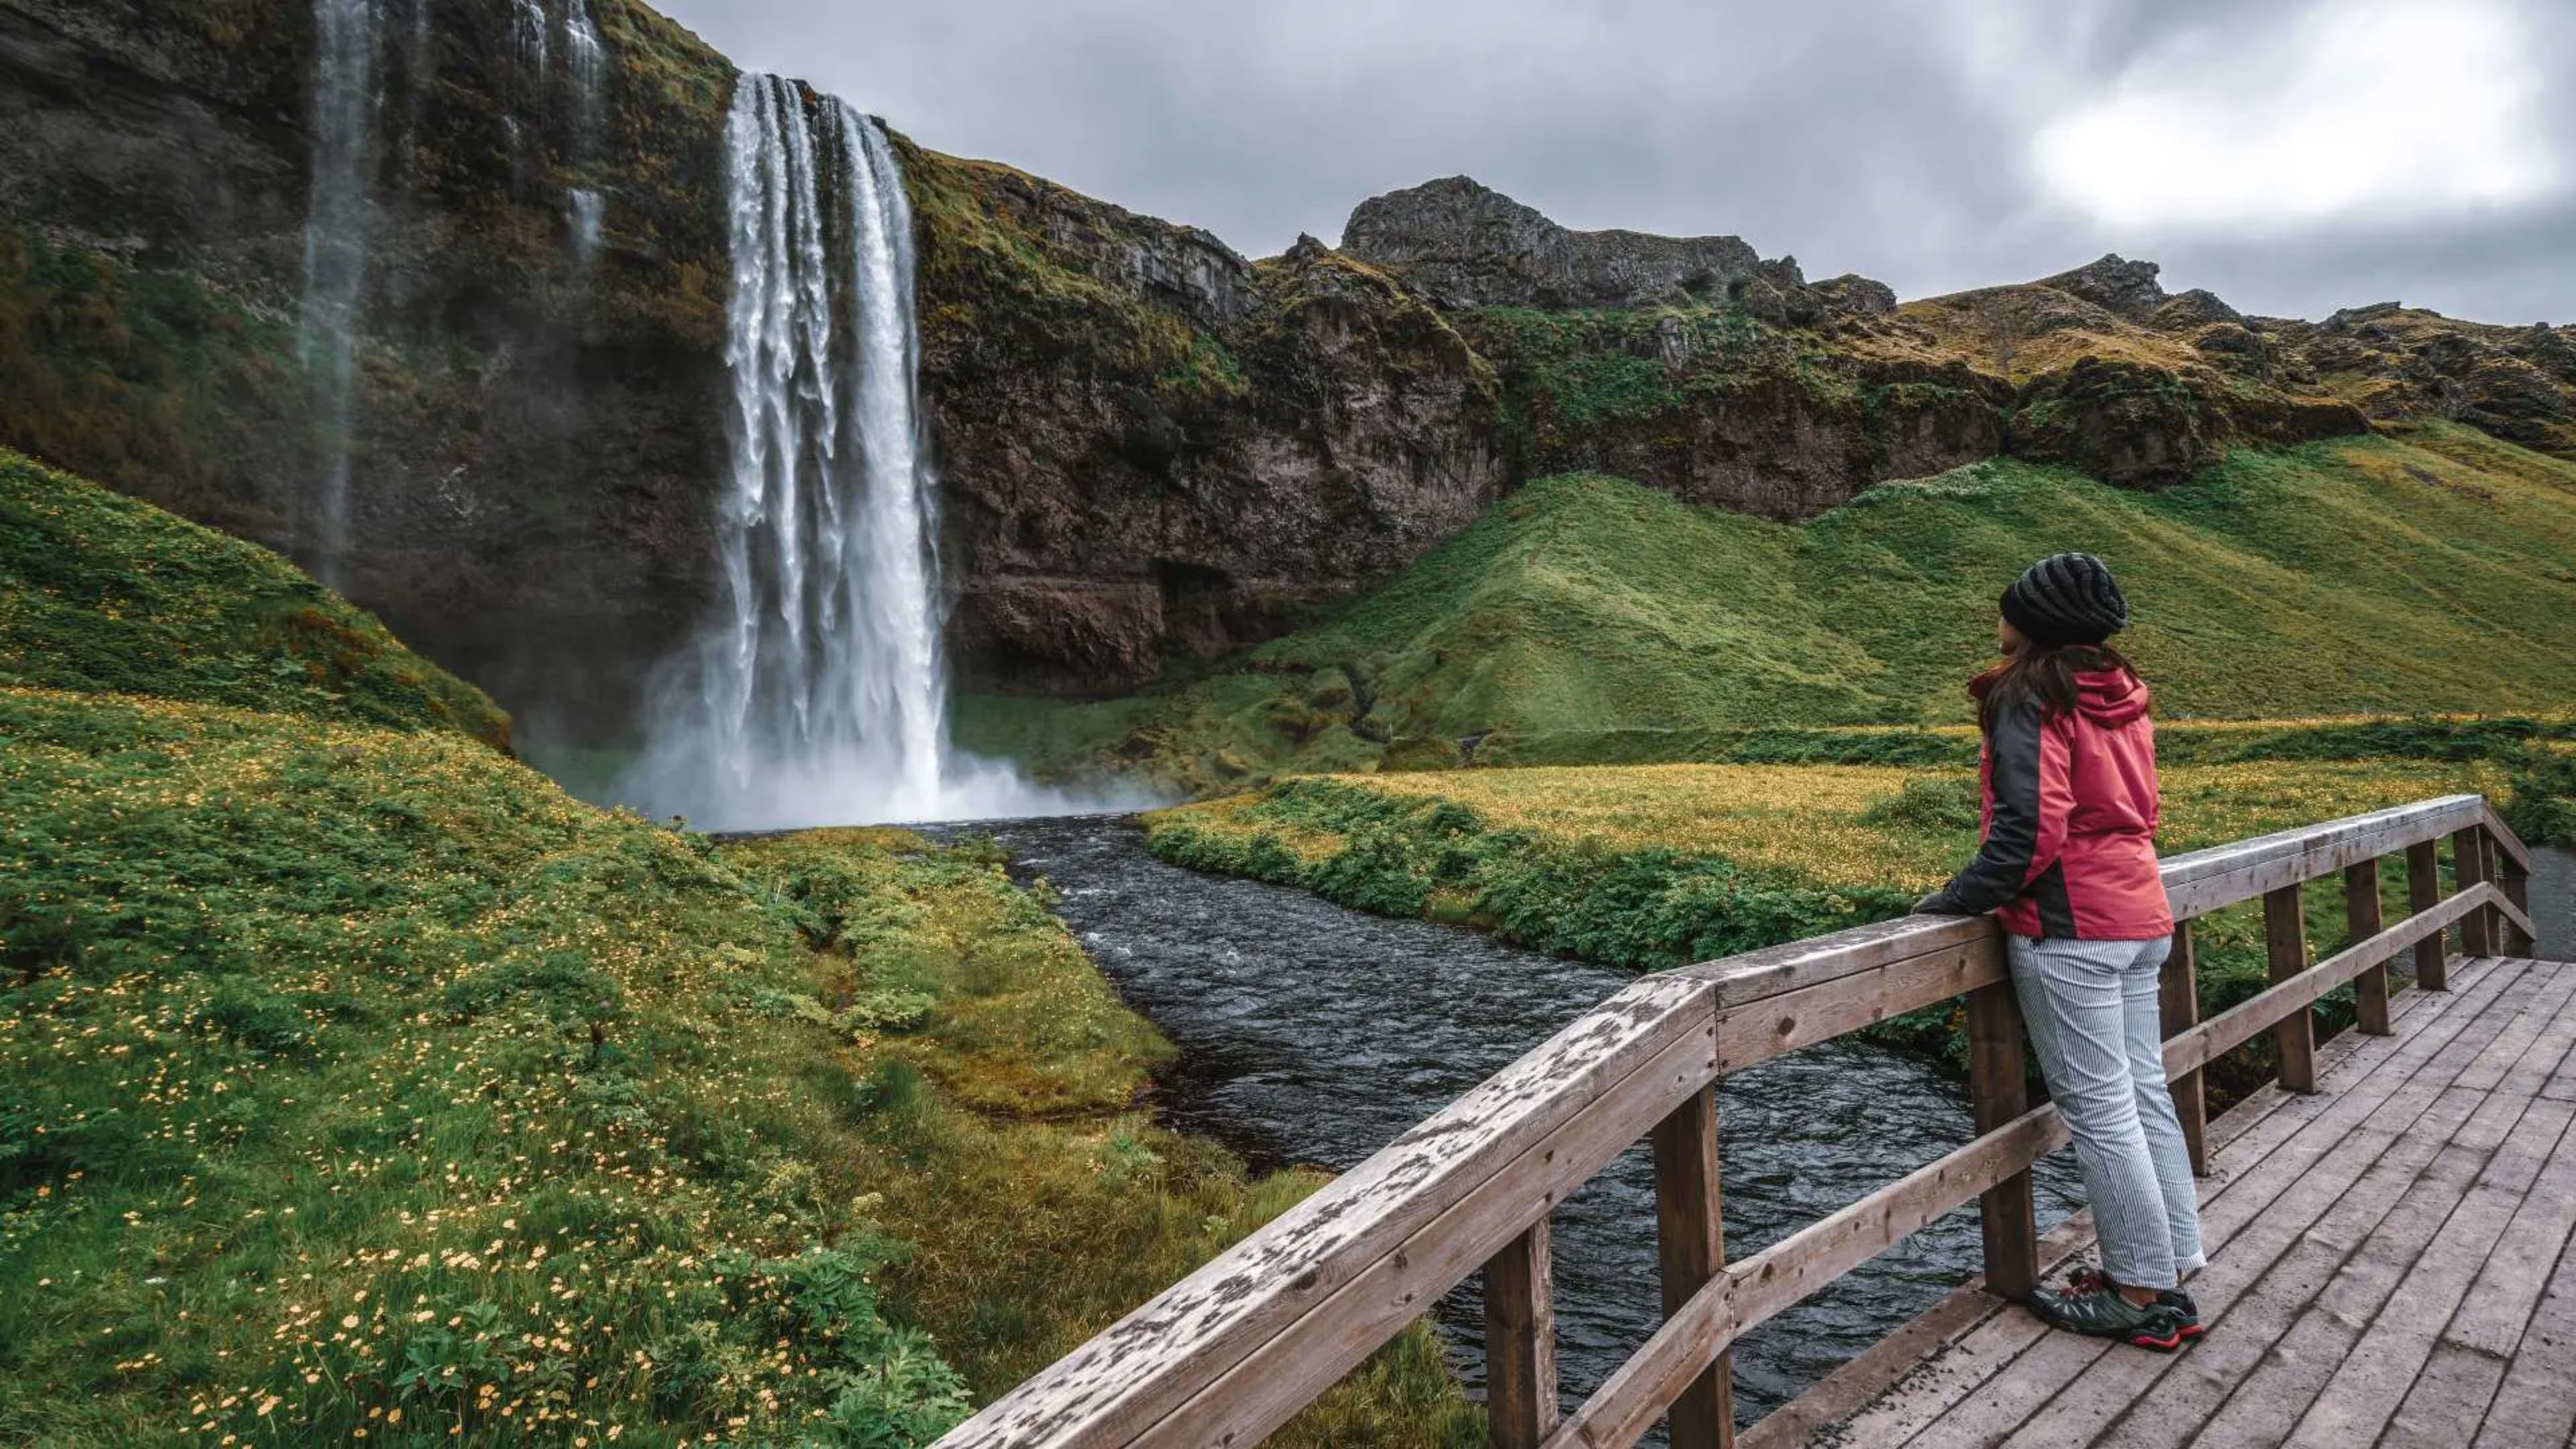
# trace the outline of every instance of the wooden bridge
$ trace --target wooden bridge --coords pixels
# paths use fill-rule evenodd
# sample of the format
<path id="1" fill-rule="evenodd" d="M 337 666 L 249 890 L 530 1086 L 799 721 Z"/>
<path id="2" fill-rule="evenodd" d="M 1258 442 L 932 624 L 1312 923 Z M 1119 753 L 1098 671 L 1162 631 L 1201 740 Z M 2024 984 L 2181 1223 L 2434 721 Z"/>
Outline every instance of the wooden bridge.
<path id="1" fill-rule="evenodd" d="M 2042 1238 L 2035 1230 L 2030 1166 L 2069 1139 L 2054 1109 L 2027 1102 L 2023 1040 L 2000 939 L 1991 919 L 1907 918 L 1645 977 L 948 1435 L 942 1449 L 1188 1449 L 1256 1444 L 1471 1274 L 1485 1274 L 1488 1412 L 1497 1449 L 1585 1449 L 1633 1443 L 1664 1418 L 1676 1449 L 1726 1446 L 2403 1444 L 2560 1449 L 2576 1415 L 2576 1138 L 2576 969 L 2529 961 L 2528 854 L 2479 795 L 2436 799 L 2181 856 L 2163 866 L 2179 927 L 2165 982 L 2166 1063 L 2202 1184 L 2211 1263 L 2191 1283 L 2211 1333 L 2172 1357 L 2049 1331 L 2015 1303 L 2090 1244 L 2082 1215 Z M 1775 1055 L 1964 994 L 1968 1001 L 1974 1141 L 1747 1258 L 1723 1255 L 1714 1080 Z M 1733 1424 L 1727 1350 L 1744 1332 L 1969 1200 L 1981 1202 L 1985 1273 L 1788 1406 L 1741 1433 Z M 1559 1416 L 1547 1234 L 1551 1209 L 1642 1136 L 1653 1142 L 1663 1325 L 1570 1416 Z M 2272 985 L 2226 1012 L 2198 1021 L 2190 920 L 2258 897 L 2264 905 Z M 2201 1068 L 2265 1032 L 2277 1044 L 2279 1082 L 2205 1123 Z M 2311 964 L 2301 905 L 2302 884 L 2340 877 L 2353 944 Z M 2319 1047 L 2311 1004 L 2353 981 L 2359 1029 Z M 2379 860 L 2403 853 L 2411 914 L 2384 925 Z M 2391 996 L 2388 963 L 2404 955 L 2420 988 Z"/>

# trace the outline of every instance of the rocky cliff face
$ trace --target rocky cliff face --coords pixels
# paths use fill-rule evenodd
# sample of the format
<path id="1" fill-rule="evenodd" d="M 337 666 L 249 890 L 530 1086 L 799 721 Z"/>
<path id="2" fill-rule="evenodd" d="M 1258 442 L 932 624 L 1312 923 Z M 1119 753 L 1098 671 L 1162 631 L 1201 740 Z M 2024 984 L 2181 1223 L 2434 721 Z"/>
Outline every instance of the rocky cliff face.
<path id="1" fill-rule="evenodd" d="M 651 657 L 696 615 L 706 568 L 725 266 L 719 147 L 729 68 L 640 4 L 594 0 L 594 20 L 615 62 L 603 77 L 595 145 L 581 145 L 560 0 L 548 16 L 543 58 L 513 3 L 382 3 L 364 168 L 368 246 L 358 317 L 347 592 L 432 656 L 483 684 L 534 725 L 624 714 L 634 661 Z M 300 317 L 312 148 L 313 6 L 300 0 L 5 0 L 0 13 L 0 241 L 0 440 L 312 562 L 317 408 Z M 578 230 L 574 190 L 606 198 L 596 250 Z"/>
<path id="2" fill-rule="evenodd" d="M 724 449 L 722 340 L 727 276 L 721 139 L 733 67 L 640 3 L 586 0 L 606 57 L 596 95 L 580 94 L 569 53 L 575 0 L 393 0 L 377 6 L 354 394 L 346 591 L 427 652 L 491 689 L 535 735 L 609 741 L 627 729 L 643 674 L 692 628 L 714 584 L 711 520 Z M 1133 215 L 1016 172 L 904 147 L 921 228 L 924 383 L 949 500 L 943 527 L 962 677 L 997 687 L 1108 691 L 1152 679 L 1169 659 L 1267 638 L 1303 610 L 1372 583 L 1463 526 L 1503 487 L 1492 375 L 1430 310 L 1333 262 L 1249 263 L 1206 233 Z M 0 297 L 0 440 L 313 563 L 318 399 L 300 301 L 315 145 L 310 102 L 317 25 L 310 0 L 191 0 L 161 5 L 0 0 Z M 595 240 L 576 194 L 600 198 Z"/>
<path id="3" fill-rule="evenodd" d="M 2042 282 L 1908 304 L 1863 277 L 1814 282 L 1738 240 L 1575 232 L 1462 177 L 1364 202 L 1338 251 L 1305 239 L 1280 258 L 1249 262 L 1203 231 L 1138 216 L 1013 170 L 902 146 L 919 232 L 923 381 L 943 486 L 951 651 L 966 688 L 1107 694 L 1267 636 L 1392 574 L 1525 478 L 1575 468 L 1619 472 L 1696 502 L 1796 519 L 1876 483 L 2006 452 L 2157 487 L 2237 447 L 2453 417 L 2530 445 L 2576 456 L 2576 343 L 2554 329 L 2483 328 L 2385 305 L 2312 324 L 2243 316 L 2206 293 L 2165 294 L 2151 265 L 2112 258 Z M 713 586 L 712 497 L 722 470 L 727 249 L 722 144 L 734 68 L 637 0 L 378 0 L 360 177 L 367 256 L 355 309 L 347 593 L 519 713 L 528 735 L 611 741 L 627 730 L 642 674 L 694 626 Z M 0 0 L 0 441 L 310 561 L 321 430 L 302 292 L 314 171 L 315 0 Z M 575 16 L 598 35 L 600 64 L 583 65 Z"/>
<path id="4" fill-rule="evenodd" d="M 1505 486 L 1494 375 L 1438 313 L 1384 277 L 1309 243 L 1276 260 L 1250 264 L 1205 233 L 1133 215 L 1003 167 L 913 152 L 906 157 L 921 225 L 924 380 L 942 466 L 948 572 L 958 596 L 951 632 L 959 675 L 969 687 L 1088 692 L 1132 687 L 1156 677 L 1173 658 L 1211 655 L 1277 634 L 1315 607 L 1378 581 L 1463 527 Z"/>

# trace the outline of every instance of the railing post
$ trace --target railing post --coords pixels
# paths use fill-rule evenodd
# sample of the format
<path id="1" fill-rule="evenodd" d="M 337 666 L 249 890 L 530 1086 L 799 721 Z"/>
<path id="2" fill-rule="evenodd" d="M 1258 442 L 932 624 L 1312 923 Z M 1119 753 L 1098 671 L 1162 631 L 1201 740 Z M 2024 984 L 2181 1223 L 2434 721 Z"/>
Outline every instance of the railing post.
<path id="1" fill-rule="evenodd" d="M 2349 938 L 2356 942 L 2377 934 L 2383 927 L 2378 858 L 2351 865 L 2345 872 L 2345 892 Z M 2367 967 L 2355 981 L 2357 1029 L 2366 1034 L 2384 1036 L 2391 1034 L 2387 963 L 2383 961 Z"/>
<path id="2" fill-rule="evenodd" d="M 2407 847 L 2410 913 L 2421 913 L 2438 905 L 2441 897 L 2438 862 L 2435 842 L 2427 841 Z M 2430 991 L 2447 991 L 2447 961 L 2442 934 L 2437 932 L 2415 946 L 2415 971 L 2418 988 Z"/>
<path id="3" fill-rule="evenodd" d="M 2199 1020 L 2196 971 L 2196 952 L 2190 920 L 2176 922 L 2171 949 L 2161 975 L 2161 1009 L 2162 1035 L 2169 1040 L 2195 1026 Z M 2206 1111 L 2202 1072 L 2195 1068 L 2168 1083 L 2194 1172 L 2205 1177 L 2209 1172 L 2205 1140 Z"/>
<path id="4" fill-rule="evenodd" d="M 1719 1273 L 1724 1261 L 1714 1099 L 1712 1091 L 1704 1086 L 1655 1127 L 1651 1139 L 1656 1181 L 1662 1313 L 1667 1320 L 1683 1308 L 1699 1288 Z M 1723 1354 L 1667 1410 L 1672 1449 L 1732 1449 L 1731 1354 Z"/>
<path id="5" fill-rule="evenodd" d="M 2488 878 L 2485 832 L 2482 826 L 2469 826 L 2452 835 L 2455 890 L 2465 892 Z M 2481 908 L 2460 919 L 2461 953 L 2465 959 L 2495 955 L 2492 912 Z"/>
<path id="6" fill-rule="evenodd" d="M 2496 858 L 2498 883 L 2507 900 L 2527 917 L 2530 910 L 2528 898 L 2528 871 L 2514 857 L 2499 846 Z M 2504 923 L 2504 949 L 2509 954 L 2524 957 L 2537 956 L 2537 942 L 2509 920 Z"/>
<path id="7" fill-rule="evenodd" d="M 1967 998 L 1973 1126 L 1979 1135 L 1993 1131 L 2025 1113 L 2029 1108 L 2022 1024 L 2010 979 L 1972 990 Z M 2036 1229 L 2031 1175 L 2024 1170 L 1983 1193 L 1980 1202 L 1986 1280 L 1989 1291 L 2012 1301 L 2027 1299 L 2034 1289 L 2037 1275 Z"/>
<path id="8" fill-rule="evenodd" d="M 2269 892 L 2264 897 L 2269 981 L 2278 983 L 2296 976 L 2308 967 L 2300 884 L 2295 883 Z M 2279 1059 L 2278 1080 L 2284 1090 L 2301 1093 L 2314 1092 L 2314 1051 L 2313 1010 L 2301 1006 L 2272 1029 Z"/>
<path id="9" fill-rule="evenodd" d="M 1486 1263 L 1483 1272 L 1487 1406 L 1491 1449 L 1535 1449 L 1558 1423 L 1558 1386 L 1555 1360 L 1549 1220 L 1544 1216 Z"/>

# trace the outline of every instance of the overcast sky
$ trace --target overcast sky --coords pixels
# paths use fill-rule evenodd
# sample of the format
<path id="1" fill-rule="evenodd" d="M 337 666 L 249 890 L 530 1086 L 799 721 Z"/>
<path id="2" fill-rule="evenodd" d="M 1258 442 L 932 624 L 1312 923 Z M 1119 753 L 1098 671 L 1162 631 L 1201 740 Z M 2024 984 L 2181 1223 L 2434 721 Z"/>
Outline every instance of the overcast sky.
<path id="1" fill-rule="evenodd" d="M 2394 299 L 2484 321 L 2576 323 L 2576 0 L 1394 0 L 654 0 L 744 66 L 806 77 L 939 150 L 1005 161 L 1129 208 L 1207 227 L 1249 255 L 1277 253 L 1302 230 L 1334 242 L 1353 204 L 1376 193 L 1463 171 L 1573 226 L 1741 235 L 1767 256 L 1794 253 L 1812 278 L 1857 270 L 1914 297 L 2044 275 L 2112 251 L 2162 262 L 2167 288 L 2209 287 L 2248 312 L 2319 317 L 2339 306 Z"/>

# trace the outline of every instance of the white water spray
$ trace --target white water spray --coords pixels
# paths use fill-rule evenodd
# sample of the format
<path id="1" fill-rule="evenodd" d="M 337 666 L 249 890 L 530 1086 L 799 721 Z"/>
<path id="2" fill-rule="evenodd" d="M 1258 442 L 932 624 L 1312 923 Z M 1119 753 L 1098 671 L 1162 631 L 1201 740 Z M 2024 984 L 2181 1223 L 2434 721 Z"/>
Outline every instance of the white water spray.
<path id="1" fill-rule="evenodd" d="M 801 87 L 775 76 L 743 78 L 726 132 L 731 235 L 729 478 L 717 512 L 721 589 L 701 638 L 665 673 L 643 756 L 617 787 L 620 798 L 711 830 L 975 818 L 1081 808 L 1027 786 L 1005 767 L 956 755 L 947 745 L 935 531 L 935 480 L 926 460 L 918 395 L 911 218 L 895 157 L 880 126 L 841 102 L 825 100 L 811 117 Z"/>
<path id="2" fill-rule="evenodd" d="M 299 521 L 299 546 L 313 558 L 315 575 L 327 586 L 341 587 L 348 544 L 352 417 L 356 376 L 357 326 L 369 239 L 368 188 L 378 98 L 379 18 L 376 0 L 315 0 L 316 41 L 311 106 L 311 170 L 304 254 L 305 280 L 299 327 L 300 356 L 317 394 L 318 479 L 309 529 Z"/>

